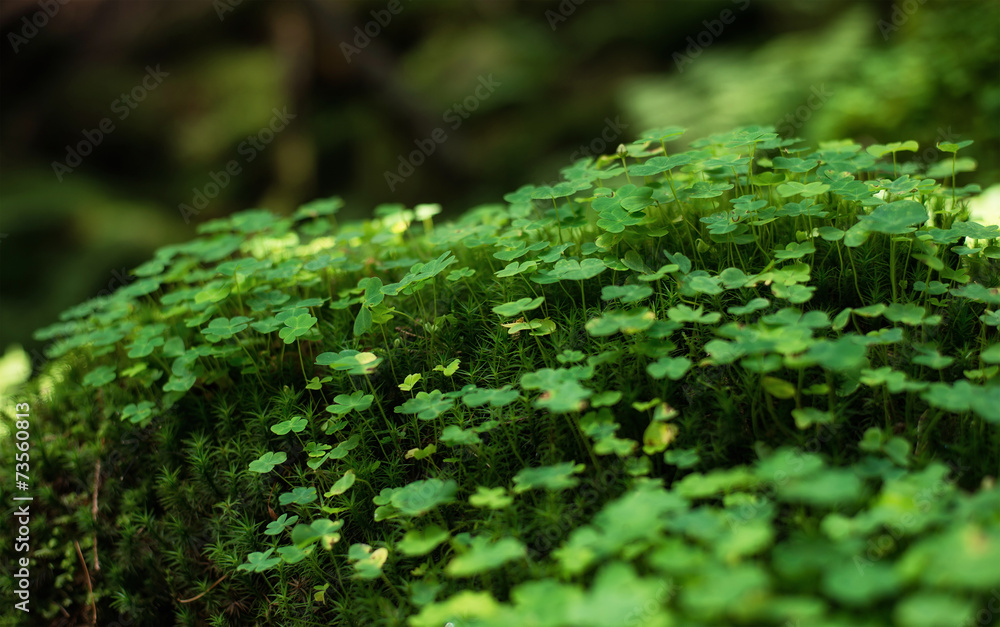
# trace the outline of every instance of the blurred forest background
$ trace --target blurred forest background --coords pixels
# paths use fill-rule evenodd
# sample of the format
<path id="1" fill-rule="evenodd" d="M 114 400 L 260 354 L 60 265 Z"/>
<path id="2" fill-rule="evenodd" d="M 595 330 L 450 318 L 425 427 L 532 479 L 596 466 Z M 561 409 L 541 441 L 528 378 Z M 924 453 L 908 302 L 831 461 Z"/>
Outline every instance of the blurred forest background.
<path id="1" fill-rule="evenodd" d="M 341 195 L 347 218 L 366 218 L 377 204 L 439 202 L 449 216 L 527 184 L 552 182 L 573 159 L 602 153 L 656 125 L 684 125 L 688 140 L 743 124 L 774 124 L 782 134 L 811 140 L 845 137 L 864 144 L 915 139 L 922 149 L 910 158 L 930 167 L 941 159 L 934 142 L 974 139 L 958 183 L 979 182 L 984 188 L 1000 180 L 1000 0 L 749 0 L 623 1 L 411 0 L 0 0 L 0 350 L 15 342 L 37 352 L 31 330 L 54 321 L 63 309 L 129 281 L 127 273 L 163 245 L 192 238 L 198 224 L 249 207 L 266 207 L 286 214 L 312 198 Z M 427 155 L 409 156 L 422 145 Z"/>

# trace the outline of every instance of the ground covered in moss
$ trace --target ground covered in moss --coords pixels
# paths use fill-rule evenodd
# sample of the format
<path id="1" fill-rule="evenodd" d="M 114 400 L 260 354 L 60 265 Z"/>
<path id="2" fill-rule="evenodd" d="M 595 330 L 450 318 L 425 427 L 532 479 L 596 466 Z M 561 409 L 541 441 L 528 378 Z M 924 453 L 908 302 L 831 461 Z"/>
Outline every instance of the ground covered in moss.
<path id="1" fill-rule="evenodd" d="M 653 129 L 611 155 L 577 161 L 551 186 L 528 185 L 444 223 L 438 205 L 379 205 L 369 221 L 338 223 L 339 199 L 316 200 L 286 218 L 257 209 L 201 225 L 199 239 L 159 250 L 129 286 L 66 311 L 60 322 L 40 330 L 51 359 L 20 394 L 31 407 L 33 616 L 51 624 L 531 626 L 884 625 L 923 627 L 998 623 L 990 602 L 1000 585 L 1000 411 L 997 267 L 999 228 L 966 221 L 975 185 L 956 188 L 953 167 L 970 142 L 939 144 L 941 163 L 907 162 L 916 142 L 868 146 L 837 140 L 815 147 L 751 126 L 689 142 L 678 128 Z M 14 545 L 12 530 L 3 528 L 5 552 Z"/>

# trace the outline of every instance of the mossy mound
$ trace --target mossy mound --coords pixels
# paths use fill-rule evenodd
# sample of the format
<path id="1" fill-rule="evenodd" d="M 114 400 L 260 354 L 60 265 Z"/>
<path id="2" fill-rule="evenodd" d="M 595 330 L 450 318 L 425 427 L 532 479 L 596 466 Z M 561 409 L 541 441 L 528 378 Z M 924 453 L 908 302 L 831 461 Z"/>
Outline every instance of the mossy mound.
<path id="1" fill-rule="evenodd" d="M 968 222 L 967 199 L 979 189 L 904 161 L 912 142 L 862 147 L 845 140 L 810 148 L 753 126 L 670 149 L 683 131 L 657 128 L 612 155 L 573 163 L 556 186 L 527 186 L 450 222 L 435 222 L 438 206 L 378 206 L 373 220 L 337 224 L 338 199 L 315 201 L 284 218 L 259 209 L 202 225 L 198 240 L 159 250 L 127 287 L 69 310 L 38 337 L 52 340 L 48 362 L 17 399 L 30 403 L 32 502 L 32 612 L 53 624 L 111 624 L 511 626 L 706 625 L 944 625 L 980 615 L 1000 582 L 1000 411 L 997 267 L 999 227 Z M 943 144 L 953 156 L 965 145 Z"/>

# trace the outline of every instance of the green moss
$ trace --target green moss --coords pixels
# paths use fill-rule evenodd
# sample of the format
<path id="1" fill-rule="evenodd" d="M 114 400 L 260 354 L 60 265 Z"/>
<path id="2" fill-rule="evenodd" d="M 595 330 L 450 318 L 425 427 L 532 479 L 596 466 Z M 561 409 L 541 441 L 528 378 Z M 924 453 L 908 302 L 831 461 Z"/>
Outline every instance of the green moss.
<path id="1" fill-rule="evenodd" d="M 200 226 L 201 238 L 160 250 L 129 286 L 71 309 L 38 336 L 53 340 L 47 365 L 18 393 L 31 407 L 33 610 L 53 621 L 64 612 L 83 622 L 94 605 L 103 624 L 118 615 L 141 624 L 587 625 L 630 624 L 886 624 L 896 618 L 983 607 L 1000 580 L 1000 496 L 992 483 L 1000 464 L 997 371 L 997 227 L 968 223 L 966 201 L 977 189 L 898 170 L 908 142 L 868 149 L 843 141 L 812 148 L 751 126 L 672 149 L 681 129 L 657 129 L 613 155 L 568 166 L 560 185 L 522 188 L 451 222 L 432 222 L 437 210 L 381 206 L 370 221 L 335 224 L 338 200 L 314 202 L 287 218 L 256 210 Z"/>

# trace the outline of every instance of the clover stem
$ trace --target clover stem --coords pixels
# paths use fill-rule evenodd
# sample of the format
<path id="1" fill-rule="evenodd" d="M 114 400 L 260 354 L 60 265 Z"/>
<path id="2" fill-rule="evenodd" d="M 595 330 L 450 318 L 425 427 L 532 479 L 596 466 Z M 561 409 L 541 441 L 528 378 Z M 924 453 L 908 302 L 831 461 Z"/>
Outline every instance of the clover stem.
<path id="1" fill-rule="evenodd" d="M 626 177 L 628 182 L 631 184 L 631 180 L 627 169 L 627 164 L 625 160 L 625 155 L 620 153 L 619 152 L 619 157 L 623 165 L 623 169 L 625 170 Z"/>
<path id="2" fill-rule="evenodd" d="M 926 307 L 928 301 L 930 296 L 930 285 L 929 287 L 932 270 L 932 266 L 928 265 L 927 273 L 925 279 L 925 288 L 923 294 L 923 306 Z"/>
<path id="3" fill-rule="evenodd" d="M 525 283 L 531 293 L 536 297 L 538 296 L 537 292 L 533 289 L 530 282 L 527 278 L 523 273 L 519 273 L 519 275 Z"/>
<path id="4" fill-rule="evenodd" d="M 303 357 L 302 356 L 301 343 L 296 341 L 297 350 L 299 358 L 301 368 L 304 379 L 309 380 L 305 370 Z"/>
<path id="5" fill-rule="evenodd" d="M 776 424 L 780 422 L 774 408 L 773 402 L 769 394 L 764 390 L 765 405 L 774 423 Z"/>
<path id="6" fill-rule="evenodd" d="M 852 270 L 852 275 L 857 294 L 859 299 L 859 303 L 863 303 L 864 299 L 861 293 L 857 277 L 857 272 L 855 264 L 853 259 L 853 255 L 850 249 L 848 249 L 848 257 L 851 264 Z"/>
<path id="7" fill-rule="evenodd" d="M 543 347 L 539 338 L 539 336 L 530 333 L 535 340 L 539 350 L 539 353 L 542 358 L 543 364 L 544 362 L 548 368 L 549 365 L 549 361 L 548 363 L 546 352 Z"/>
<path id="8" fill-rule="evenodd" d="M 254 367 L 255 373 L 262 388 L 264 387 L 264 382 L 260 374 L 260 369 L 246 347 L 243 343 L 238 341 L 238 343 L 250 360 L 251 363 Z"/>
<path id="9" fill-rule="evenodd" d="M 386 333 L 384 323 L 379 325 L 385 343 L 386 351 L 391 371 L 393 375 L 394 381 L 399 381 L 398 377 L 395 371 L 393 361 L 391 357 L 389 345 Z"/>
<path id="10" fill-rule="evenodd" d="M 953 155 L 952 180 L 952 212 L 955 213 L 956 197 L 956 171 L 957 151 L 952 153 Z"/>
<path id="11" fill-rule="evenodd" d="M 841 273 L 843 273 L 843 257 L 841 251 L 841 245 L 839 239 L 835 244 L 834 248 L 837 252 L 839 261 L 839 266 L 841 270 Z"/>
<path id="12" fill-rule="evenodd" d="M 416 324 L 416 320 L 411 316 L 402 311 L 398 310 L 394 310 L 393 313 L 394 315 L 397 314 L 401 315 L 411 321 L 411 323 Z"/>
<path id="13" fill-rule="evenodd" d="M 890 257 L 889 261 L 890 265 L 890 269 L 891 291 L 893 303 L 898 302 L 897 295 L 896 276 L 895 239 L 890 234 Z"/>
<path id="14" fill-rule="evenodd" d="M 563 237 L 561 227 L 561 220 L 559 214 L 558 206 L 555 198 L 553 195 L 552 201 L 554 208 L 557 221 L 557 227 L 559 238 L 560 244 L 563 244 Z"/>
<path id="15" fill-rule="evenodd" d="M 757 235 L 757 229 L 751 224 L 751 232 L 753 235 L 755 244 L 758 249 L 765 258 L 765 259 L 769 257 L 769 255 L 764 249 L 761 245 L 759 239 Z"/>
<path id="16" fill-rule="evenodd" d="M 735 251 L 738 259 L 739 259 L 741 267 L 744 271 L 748 271 L 748 267 L 739 250 L 738 246 L 735 244 L 731 244 L 731 246 Z"/>
<path id="17" fill-rule="evenodd" d="M 514 455 L 522 466 L 526 466 L 528 465 L 525 461 L 521 456 L 510 428 L 504 428 L 503 430 L 506 435 L 512 451 Z"/>
<path id="18" fill-rule="evenodd" d="M 944 416 L 945 412 L 941 410 L 936 410 L 934 415 L 924 429 L 922 434 L 918 433 L 919 446 L 915 448 L 915 451 L 921 451 L 925 449 L 927 445 L 931 431 L 940 419 L 940 418 Z M 918 431 L 920 430 L 918 426 Z"/>
<path id="19" fill-rule="evenodd" d="M 582 432 L 578 425 L 577 417 L 568 413 L 563 415 L 565 415 L 568 423 L 575 436 L 582 443 L 585 450 L 586 450 L 595 470 L 600 468 L 599 462 L 593 451 L 588 438 Z"/>
<path id="20" fill-rule="evenodd" d="M 691 231 L 695 228 L 688 222 L 686 217 L 683 218 L 685 225 L 689 228 L 685 229 L 689 242 L 692 247 L 693 251 L 693 255 L 700 258 L 700 251 L 699 253 Z"/>
<path id="21" fill-rule="evenodd" d="M 244 313 L 244 307 L 242 301 L 238 278 L 237 274 L 234 270 L 233 279 L 234 285 L 236 293 L 239 306 L 240 314 L 243 315 Z"/>
<path id="22" fill-rule="evenodd" d="M 903 266 L 901 272 L 903 282 L 906 282 L 907 273 L 908 269 L 909 261 L 911 257 L 914 240 L 914 238 L 910 237 L 908 246 L 906 254 L 904 257 Z"/>
<path id="23" fill-rule="evenodd" d="M 369 377 L 366 374 L 364 377 L 368 385 L 377 406 L 386 424 L 389 431 L 392 434 L 398 450 L 399 446 L 399 441 L 397 432 L 395 428 L 388 418 L 384 410 L 379 397 Z M 378 442 L 378 437 L 376 433 L 376 439 Z M 381 441 L 379 441 L 380 449 L 381 447 Z"/>
<path id="24" fill-rule="evenodd" d="M 671 173 L 668 169 L 667 174 L 667 180 L 670 188 L 673 195 L 675 204 L 677 207 L 678 212 L 682 214 L 682 209 L 679 202 Z"/>

